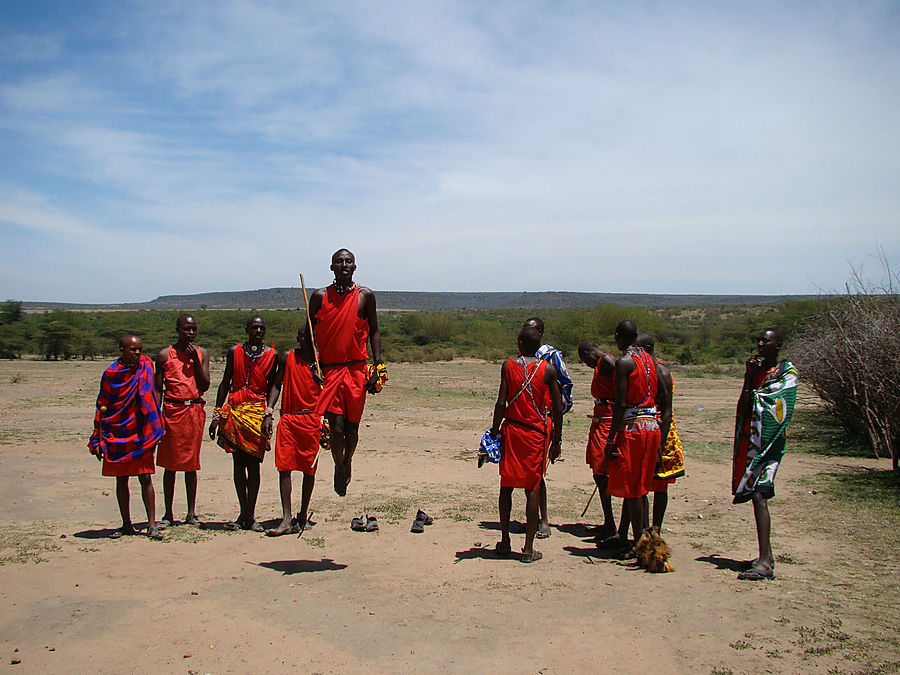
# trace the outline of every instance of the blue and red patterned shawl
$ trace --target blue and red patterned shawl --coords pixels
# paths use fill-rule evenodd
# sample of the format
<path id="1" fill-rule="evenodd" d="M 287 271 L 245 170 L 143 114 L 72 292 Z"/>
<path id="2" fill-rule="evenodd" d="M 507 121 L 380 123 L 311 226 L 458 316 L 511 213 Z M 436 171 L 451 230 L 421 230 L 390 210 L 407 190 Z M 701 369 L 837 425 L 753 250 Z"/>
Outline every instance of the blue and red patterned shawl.
<path id="1" fill-rule="evenodd" d="M 163 426 L 159 410 L 159 402 L 154 380 L 153 361 L 147 355 L 141 355 L 138 365 L 129 368 L 117 360 L 104 371 L 97 400 L 95 418 L 95 428 L 89 442 L 91 449 L 100 448 L 107 461 L 114 462 L 133 459 L 153 450 L 163 434 Z M 100 409 L 103 405 L 108 409 L 101 417 Z"/>

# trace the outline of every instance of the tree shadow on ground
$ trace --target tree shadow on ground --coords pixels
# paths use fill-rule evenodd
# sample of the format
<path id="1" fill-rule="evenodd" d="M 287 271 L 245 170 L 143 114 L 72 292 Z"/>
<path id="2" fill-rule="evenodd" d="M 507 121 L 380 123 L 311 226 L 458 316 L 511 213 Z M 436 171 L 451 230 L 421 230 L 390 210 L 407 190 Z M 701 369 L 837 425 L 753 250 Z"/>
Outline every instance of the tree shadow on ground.
<path id="1" fill-rule="evenodd" d="M 323 558 L 319 560 L 282 560 L 254 563 L 248 563 L 259 567 L 263 567 L 275 571 L 280 572 L 284 575 L 291 575 L 301 573 L 331 571 L 339 571 L 345 569 L 348 565 L 341 563 L 335 563 L 333 559 Z"/>

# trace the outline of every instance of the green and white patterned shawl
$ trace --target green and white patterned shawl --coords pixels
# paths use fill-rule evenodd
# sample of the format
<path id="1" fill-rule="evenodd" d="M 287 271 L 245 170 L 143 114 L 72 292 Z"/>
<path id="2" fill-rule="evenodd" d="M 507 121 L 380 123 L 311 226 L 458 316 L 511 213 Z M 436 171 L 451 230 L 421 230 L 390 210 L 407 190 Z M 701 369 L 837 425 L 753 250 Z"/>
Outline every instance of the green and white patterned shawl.
<path id="1" fill-rule="evenodd" d="M 759 492 L 766 498 L 774 497 L 774 479 L 784 453 L 786 429 L 791 420 L 795 404 L 799 377 L 796 368 L 788 360 L 782 360 L 774 371 L 752 395 L 750 429 L 747 449 L 746 468 L 735 492 L 733 503 L 745 502 L 751 499 L 754 492 Z"/>

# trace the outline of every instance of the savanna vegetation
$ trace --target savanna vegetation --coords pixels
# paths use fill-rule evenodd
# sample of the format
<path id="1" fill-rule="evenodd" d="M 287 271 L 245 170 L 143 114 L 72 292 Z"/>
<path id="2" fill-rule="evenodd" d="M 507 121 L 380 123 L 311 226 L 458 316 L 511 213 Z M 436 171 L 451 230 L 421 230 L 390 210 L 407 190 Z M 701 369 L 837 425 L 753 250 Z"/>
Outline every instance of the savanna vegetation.
<path id="1" fill-rule="evenodd" d="M 543 318 L 548 328 L 544 339 L 571 356 L 581 340 L 592 339 L 612 350 L 612 335 L 616 324 L 627 317 L 636 321 L 640 329 L 655 336 L 659 356 L 672 364 L 736 364 L 752 347 L 753 337 L 762 327 L 776 325 L 788 334 L 799 320 L 815 315 L 822 307 L 818 301 L 788 301 L 774 305 L 737 305 L 645 308 L 605 304 L 583 309 L 427 311 L 382 311 L 379 316 L 386 360 L 419 362 L 468 357 L 496 360 L 509 354 L 514 348 L 515 334 L 525 318 L 537 314 Z M 116 341 L 123 332 L 141 335 L 148 354 L 171 342 L 178 310 L 102 311 L 77 311 L 53 310 L 42 313 L 23 313 L 20 302 L 9 300 L 0 307 L 0 357 L 9 359 L 33 354 L 48 360 L 107 357 L 117 353 Z M 193 313 L 201 325 L 199 342 L 210 348 L 214 358 L 222 358 L 230 345 L 244 338 L 243 328 L 251 310 L 198 310 Z M 266 310 L 261 312 L 268 324 L 268 341 L 283 349 L 294 345 L 297 329 L 306 323 L 304 310 Z"/>

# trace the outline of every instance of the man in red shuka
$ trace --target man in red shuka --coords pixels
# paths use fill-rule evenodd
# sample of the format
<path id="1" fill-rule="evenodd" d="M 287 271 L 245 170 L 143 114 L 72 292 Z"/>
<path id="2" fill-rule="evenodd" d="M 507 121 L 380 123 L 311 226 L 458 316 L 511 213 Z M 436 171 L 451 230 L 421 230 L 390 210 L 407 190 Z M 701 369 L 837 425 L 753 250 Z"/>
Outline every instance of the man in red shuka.
<path id="1" fill-rule="evenodd" d="M 511 511 L 512 493 L 515 488 L 524 488 L 526 495 L 526 537 L 520 561 L 529 563 L 542 559 L 542 554 L 532 547 L 539 520 L 539 491 L 547 459 L 553 462 L 559 457 L 562 416 L 562 400 L 555 367 L 546 361 L 536 358 L 535 354 L 541 343 L 541 335 L 537 328 L 526 326 L 521 329 L 517 339 L 519 358 L 507 360 L 501 368 L 501 381 L 492 421 L 491 434 L 496 437 L 502 431 L 502 454 L 499 466 L 500 478 L 499 508 L 502 539 L 496 544 L 496 553 L 507 556 L 511 551 L 509 527 Z M 551 410 L 551 419 L 546 419 L 545 410 Z"/>
<path id="2" fill-rule="evenodd" d="M 353 253 L 346 249 L 340 249 L 333 254 L 330 268 L 336 277 L 332 284 L 313 293 L 309 303 L 309 311 L 315 334 L 324 380 L 317 408 L 326 418 L 330 427 L 330 447 L 335 464 L 334 477 L 334 490 L 340 496 L 345 496 L 351 479 L 352 461 L 358 442 L 358 433 L 367 391 L 378 378 L 378 371 L 373 369 L 372 377 L 367 376 L 367 342 L 371 345 L 373 364 L 384 370 L 381 354 L 381 337 L 378 326 L 375 295 L 370 288 L 360 286 L 352 280 L 357 267 Z"/>

